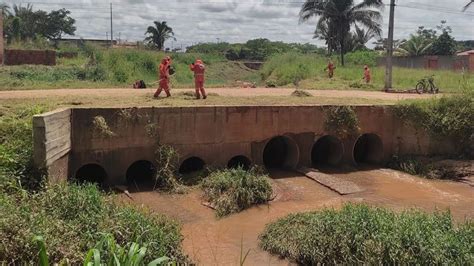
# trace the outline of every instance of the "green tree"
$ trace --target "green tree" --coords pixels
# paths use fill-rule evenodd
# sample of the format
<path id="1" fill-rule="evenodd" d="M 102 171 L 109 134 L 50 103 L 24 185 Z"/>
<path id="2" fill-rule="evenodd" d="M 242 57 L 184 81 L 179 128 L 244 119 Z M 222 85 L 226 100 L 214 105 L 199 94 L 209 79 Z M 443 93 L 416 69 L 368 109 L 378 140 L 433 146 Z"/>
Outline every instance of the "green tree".
<path id="1" fill-rule="evenodd" d="M 446 21 L 441 21 L 441 25 L 437 26 L 437 29 L 441 31 L 442 33 L 433 43 L 432 49 L 432 54 L 437 55 L 451 55 L 455 54 L 456 50 L 457 44 L 453 37 L 450 35 L 452 32 L 452 28 L 446 25 Z"/>
<path id="2" fill-rule="evenodd" d="M 174 33 L 172 28 L 168 26 L 166 21 L 161 22 L 155 21 L 154 22 L 154 26 L 148 26 L 147 31 L 146 30 L 145 35 L 149 35 L 145 38 L 145 42 L 150 46 L 159 50 L 163 50 L 164 48 L 164 42 L 168 39 L 172 39 L 176 40 L 174 37 Z"/>
<path id="3" fill-rule="evenodd" d="M 34 11 L 32 5 L 29 4 L 25 6 L 14 5 L 11 13 L 9 8 L 6 5 L 0 6 L 5 16 L 6 15 L 4 27 L 5 32 L 8 42 L 14 41 L 24 41 L 37 39 L 37 37 L 42 37 L 50 39 L 59 39 L 63 34 L 74 35 L 76 29 L 75 25 L 75 20 L 69 16 L 70 12 L 66 9 L 54 10 L 49 13 L 42 10 Z"/>
<path id="4" fill-rule="evenodd" d="M 47 25 L 44 33 L 44 37 L 54 40 L 61 39 L 62 35 L 65 34 L 70 35 L 74 35 L 76 28 L 74 25 L 76 20 L 69 16 L 71 12 L 63 8 L 64 9 L 54 10 L 48 14 Z"/>
<path id="5" fill-rule="evenodd" d="M 354 0 L 306 0 L 300 11 L 300 21 L 306 21 L 313 17 L 318 17 L 317 28 L 325 24 L 326 24 L 329 30 L 327 38 L 335 38 L 339 46 L 341 60 L 341 64 L 344 65 L 344 60 L 345 46 L 347 39 L 352 27 L 357 24 L 371 30 L 378 36 L 381 34 L 381 26 L 382 16 L 379 10 L 383 8 L 383 4 L 382 0 L 365 0 L 356 3 Z"/>

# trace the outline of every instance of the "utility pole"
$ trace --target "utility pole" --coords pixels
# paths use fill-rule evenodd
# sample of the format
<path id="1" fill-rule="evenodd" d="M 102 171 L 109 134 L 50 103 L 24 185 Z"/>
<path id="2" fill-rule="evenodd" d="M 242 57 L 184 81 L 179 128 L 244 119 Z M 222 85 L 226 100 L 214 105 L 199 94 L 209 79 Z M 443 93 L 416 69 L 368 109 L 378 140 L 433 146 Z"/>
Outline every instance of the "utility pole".
<path id="1" fill-rule="evenodd" d="M 385 87 L 385 91 L 391 90 L 392 88 L 392 71 L 393 65 L 392 67 L 393 46 L 394 24 L 395 1 L 396 0 L 391 0 L 390 5 L 389 29 L 388 37 L 386 63 Z"/>
<path id="2" fill-rule="evenodd" d="M 113 47 L 113 14 L 112 3 L 110 3 L 110 21 L 111 37 L 111 41 L 110 46 Z"/>

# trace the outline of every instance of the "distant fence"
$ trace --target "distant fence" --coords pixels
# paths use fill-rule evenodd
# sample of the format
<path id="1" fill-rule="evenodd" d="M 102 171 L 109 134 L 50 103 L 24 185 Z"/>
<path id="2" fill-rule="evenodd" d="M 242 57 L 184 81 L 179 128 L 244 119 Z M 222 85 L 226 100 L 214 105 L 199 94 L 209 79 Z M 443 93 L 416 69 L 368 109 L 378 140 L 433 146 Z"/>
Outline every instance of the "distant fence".
<path id="1" fill-rule="evenodd" d="M 407 68 L 420 68 L 438 70 L 462 70 L 463 68 L 472 72 L 474 71 L 474 53 L 469 55 L 461 56 L 423 56 L 401 57 L 393 57 L 393 66 Z M 386 60 L 385 56 L 377 59 L 377 65 L 381 66 L 385 65 Z"/>
<path id="2" fill-rule="evenodd" d="M 5 62 L 4 60 L 5 65 L 22 65 L 26 64 L 41 65 L 56 65 L 56 52 L 52 50 L 26 50 L 6 49 L 5 52 Z"/>

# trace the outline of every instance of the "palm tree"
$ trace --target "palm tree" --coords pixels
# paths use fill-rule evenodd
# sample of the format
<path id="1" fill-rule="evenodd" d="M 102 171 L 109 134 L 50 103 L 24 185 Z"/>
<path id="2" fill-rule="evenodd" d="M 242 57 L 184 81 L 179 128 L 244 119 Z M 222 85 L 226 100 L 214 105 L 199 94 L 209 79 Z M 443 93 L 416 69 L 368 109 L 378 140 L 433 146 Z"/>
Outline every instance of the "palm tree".
<path id="1" fill-rule="evenodd" d="M 146 30 L 145 35 L 149 35 L 145 38 L 145 42 L 152 46 L 153 47 L 160 50 L 163 50 L 164 46 L 164 42 L 168 39 L 172 38 L 172 39 L 176 40 L 174 37 L 174 33 L 171 27 L 168 26 L 166 21 L 161 22 L 155 21 L 154 22 L 155 26 L 148 26 L 147 31 Z"/>
<path id="2" fill-rule="evenodd" d="M 404 55 L 409 56 L 418 56 L 425 55 L 433 45 L 433 41 L 422 37 L 423 36 L 417 36 L 411 35 L 410 39 L 409 40 L 404 42 L 398 49 L 398 51 Z"/>
<path id="3" fill-rule="evenodd" d="M 352 26 L 358 24 L 374 32 L 377 36 L 381 34 L 381 26 L 382 16 L 379 10 L 383 8 L 383 4 L 382 0 L 364 0 L 358 4 L 353 0 L 306 0 L 300 11 L 300 21 L 304 22 L 313 17 L 319 17 L 317 28 L 324 24 L 328 24 L 328 28 L 333 29 L 330 36 L 335 38 L 339 44 L 339 48 L 341 56 L 341 64 L 344 65 L 344 59 L 345 43 Z"/>
<path id="4" fill-rule="evenodd" d="M 338 45 L 337 44 L 337 40 L 335 39 L 334 28 L 329 27 L 334 25 L 330 24 L 329 24 L 327 20 L 322 20 L 320 21 L 319 21 L 317 26 L 315 30 L 313 38 L 315 38 L 325 40 L 327 47 L 329 56 L 330 55 L 332 55 L 332 52 L 337 50 Z"/>

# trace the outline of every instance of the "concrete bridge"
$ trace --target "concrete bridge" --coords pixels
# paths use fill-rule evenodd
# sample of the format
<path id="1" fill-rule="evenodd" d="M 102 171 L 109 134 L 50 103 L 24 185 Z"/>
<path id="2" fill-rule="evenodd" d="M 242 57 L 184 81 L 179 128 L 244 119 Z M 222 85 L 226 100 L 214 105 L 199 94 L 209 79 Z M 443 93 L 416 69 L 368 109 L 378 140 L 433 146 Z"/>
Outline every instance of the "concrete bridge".
<path id="1" fill-rule="evenodd" d="M 390 106 L 353 106 L 358 119 L 358 130 L 344 135 L 340 129 L 329 129 L 327 118 L 332 106 L 215 106 L 211 107 L 154 107 L 132 108 L 78 108 L 57 110 L 34 117 L 34 158 L 37 166 L 46 168 L 51 182 L 74 178 L 94 181 L 110 185 L 123 184 L 138 175 L 152 176 L 155 169 L 160 168 L 155 159 L 155 152 L 158 144 L 166 144 L 175 148 L 180 155 L 179 171 L 183 173 L 200 169 L 208 165 L 218 167 L 248 166 L 252 164 L 263 165 L 269 168 L 281 167 L 290 168 L 332 165 L 372 163 L 382 165 L 394 155 L 415 154 L 440 154 L 452 152 L 453 145 L 446 141 L 442 142 L 431 139 L 426 132 L 414 128 L 399 120 Z"/>

